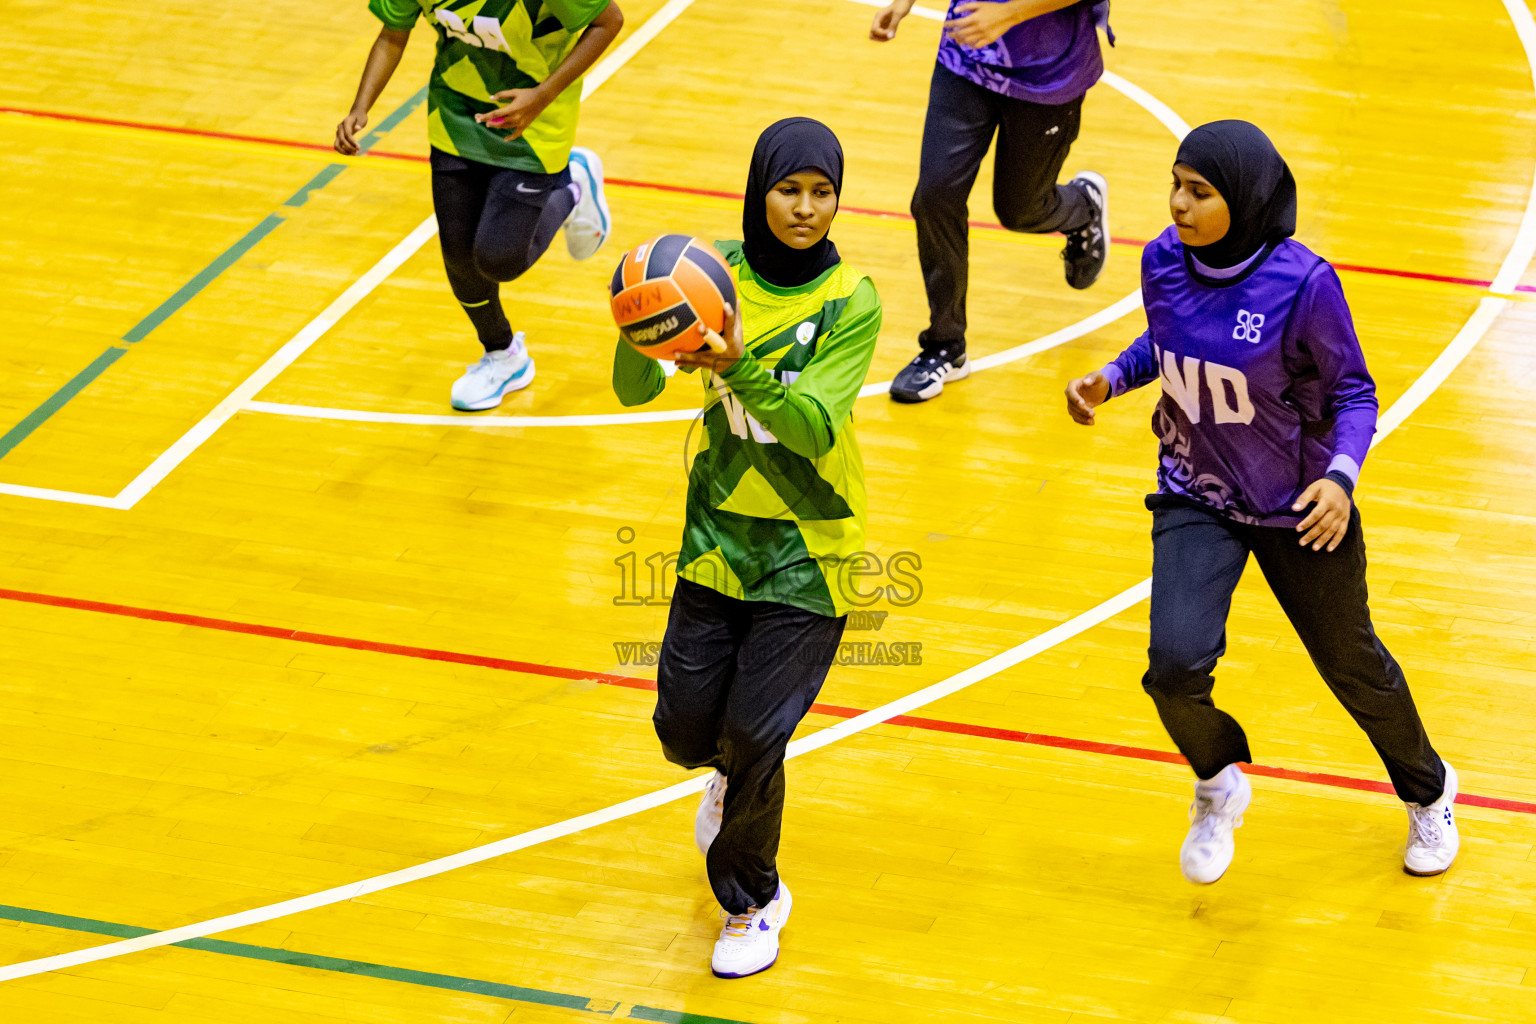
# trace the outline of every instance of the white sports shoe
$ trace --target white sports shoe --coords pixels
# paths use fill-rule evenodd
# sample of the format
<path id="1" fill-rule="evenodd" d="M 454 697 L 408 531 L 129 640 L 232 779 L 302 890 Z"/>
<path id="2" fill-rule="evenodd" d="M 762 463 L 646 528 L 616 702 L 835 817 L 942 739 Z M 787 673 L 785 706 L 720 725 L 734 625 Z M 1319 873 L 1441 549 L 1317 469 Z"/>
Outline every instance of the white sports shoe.
<path id="1" fill-rule="evenodd" d="M 1235 851 L 1234 829 L 1241 826 L 1243 814 L 1251 800 L 1251 785 L 1235 764 L 1226 767 L 1211 780 L 1197 782 L 1194 801 L 1190 809 L 1191 826 L 1182 847 L 1180 859 L 1182 872 L 1189 881 L 1200 884 L 1210 884 L 1220 879 L 1232 862 Z"/>
<path id="2" fill-rule="evenodd" d="M 604 190 L 603 164 L 595 152 L 584 147 L 574 147 L 571 153 L 569 165 L 572 178 L 577 184 L 582 194 L 563 226 L 568 251 L 574 259 L 584 260 L 595 254 L 605 241 L 611 229 L 611 218 Z"/>
<path id="3" fill-rule="evenodd" d="M 696 814 L 695 825 L 695 836 L 696 844 L 701 854 L 707 855 L 709 849 L 722 827 L 723 813 L 723 801 L 727 786 L 727 778 L 717 769 L 709 780 L 704 791 Z"/>
<path id="4" fill-rule="evenodd" d="M 1405 803 L 1409 818 L 1409 832 L 1404 857 L 1404 871 L 1416 876 L 1431 876 L 1441 874 L 1451 865 L 1459 849 L 1459 832 L 1455 821 L 1453 806 L 1458 793 L 1458 777 L 1453 767 L 1443 761 L 1445 768 L 1445 786 L 1441 797 L 1429 806 Z"/>
<path id="5" fill-rule="evenodd" d="M 788 920 L 792 906 L 792 896 L 781 880 L 776 897 L 763 909 L 754 908 L 743 914 L 729 916 L 715 945 L 711 963 L 713 975 L 723 978 L 741 978 L 764 971 L 775 963 L 779 952 L 779 934 Z"/>
<path id="6" fill-rule="evenodd" d="M 523 389 L 531 383 L 535 374 L 534 362 L 527 353 L 524 332 L 516 332 L 510 348 L 487 353 L 476 363 L 468 366 L 467 372 L 454 383 L 451 390 L 452 408 L 463 411 L 478 411 L 498 406 L 506 393 Z"/>

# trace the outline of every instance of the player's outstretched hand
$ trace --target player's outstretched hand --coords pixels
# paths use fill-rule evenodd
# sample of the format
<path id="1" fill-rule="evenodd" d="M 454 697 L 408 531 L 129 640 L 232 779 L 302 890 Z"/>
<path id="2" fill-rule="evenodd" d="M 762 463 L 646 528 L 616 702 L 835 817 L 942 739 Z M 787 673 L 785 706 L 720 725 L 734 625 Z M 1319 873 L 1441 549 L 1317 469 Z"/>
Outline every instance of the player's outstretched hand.
<path id="1" fill-rule="evenodd" d="M 1299 542 L 1304 547 L 1310 544 L 1314 551 L 1322 550 L 1325 544 L 1329 552 L 1334 551 L 1345 536 L 1349 525 L 1351 506 L 1351 498 L 1339 484 L 1325 477 L 1312 483 L 1293 504 L 1293 511 L 1300 511 L 1310 504 L 1316 503 L 1310 513 L 1297 525 L 1296 530 L 1303 534 Z"/>
<path id="2" fill-rule="evenodd" d="M 490 112 L 475 115 L 476 120 L 495 128 L 510 129 L 510 134 L 505 136 L 507 142 L 518 138 L 527 127 L 532 124 L 548 105 L 551 100 L 539 85 L 532 88 L 505 90 L 492 95 L 492 99 L 504 105 Z"/>
<path id="3" fill-rule="evenodd" d="M 965 47 L 978 48 L 990 45 L 1018 23 L 1010 14 L 1009 5 L 992 2 L 974 0 L 957 5 L 954 10 L 962 16 L 944 22 L 944 30 L 954 41 Z"/>
<path id="4" fill-rule="evenodd" d="M 878 12 L 875 16 L 871 26 L 870 39 L 877 41 L 888 41 L 895 38 L 899 24 L 910 12 L 915 0 L 894 0 L 889 5 Z"/>
<path id="5" fill-rule="evenodd" d="M 1095 408 L 1107 400 L 1110 390 L 1110 383 L 1101 371 L 1095 371 L 1082 377 L 1072 380 L 1065 389 L 1068 411 L 1073 420 L 1080 425 L 1091 426 L 1095 423 Z"/>
<path id="6" fill-rule="evenodd" d="M 345 155 L 357 155 L 360 148 L 356 138 L 368 124 L 367 112 L 353 110 L 337 126 L 334 147 L 336 151 Z"/>
<path id="7" fill-rule="evenodd" d="M 723 373 L 745 353 L 741 320 L 733 307 L 728 303 L 724 308 L 725 317 L 722 332 L 716 333 L 701 322 L 697 329 L 706 346 L 694 352 L 680 352 L 675 355 L 674 360 L 679 367 L 702 367 Z"/>

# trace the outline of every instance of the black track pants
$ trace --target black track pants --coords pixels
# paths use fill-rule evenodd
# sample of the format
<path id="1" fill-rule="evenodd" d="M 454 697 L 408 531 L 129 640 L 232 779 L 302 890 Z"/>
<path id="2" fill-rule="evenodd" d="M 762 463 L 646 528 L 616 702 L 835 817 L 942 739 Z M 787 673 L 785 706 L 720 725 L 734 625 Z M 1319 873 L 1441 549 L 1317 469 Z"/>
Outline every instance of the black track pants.
<path id="1" fill-rule="evenodd" d="M 1212 703 L 1213 669 L 1226 647 L 1225 627 L 1232 596 L 1251 552 L 1326 684 L 1374 745 L 1401 800 L 1431 804 L 1443 793 L 1444 767 L 1427 736 L 1401 668 L 1373 631 L 1368 604 L 1365 545 L 1358 509 L 1352 511 L 1347 535 L 1333 553 L 1302 548 L 1294 529 L 1244 525 L 1178 499 L 1155 495 L 1147 500 L 1153 512 L 1153 570 L 1149 667 L 1143 681 L 1170 736 L 1201 779 L 1211 779 L 1228 764 L 1252 759 L 1242 726 Z"/>
<path id="2" fill-rule="evenodd" d="M 832 618 L 778 603 L 740 601 L 680 577 L 673 597 L 658 669 L 658 697 L 653 722 L 667 759 L 685 768 L 717 767 L 728 778 L 722 826 L 706 858 L 709 881 L 720 904 L 732 914 L 767 905 L 778 889 L 777 856 L 785 794 L 785 751 L 792 734 L 815 700 L 838 649 L 846 617 Z"/>
<path id="3" fill-rule="evenodd" d="M 968 200 L 977 174 L 996 133 L 993 206 L 1000 222 L 1011 231 L 1034 233 L 1077 230 L 1090 223 L 1094 213 L 1087 192 L 1080 185 L 1056 183 L 1079 129 L 1082 98 L 1060 105 L 1040 105 L 994 93 L 936 64 L 932 79 L 921 150 L 919 180 L 910 206 L 917 226 L 919 260 L 930 308 L 930 326 L 919 338 L 925 352 L 947 349 L 951 356 L 964 351 L 968 276 Z"/>

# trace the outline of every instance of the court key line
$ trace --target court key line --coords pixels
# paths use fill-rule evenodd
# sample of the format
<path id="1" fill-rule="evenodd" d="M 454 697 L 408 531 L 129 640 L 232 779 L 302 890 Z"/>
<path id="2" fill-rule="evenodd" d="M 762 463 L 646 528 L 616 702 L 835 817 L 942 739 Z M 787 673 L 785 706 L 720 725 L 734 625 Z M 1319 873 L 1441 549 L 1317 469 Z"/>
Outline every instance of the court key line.
<path id="1" fill-rule="evenodd" d="M 111 346 L 50 397 L 0 437 L 0 459 L 4 457 L 129 351 L 128 347 L 140 342 L 206 288 L 268 235 L 287 221 L 281 209 L 262 218 L 258 224 L 225 250 L 125 333 L 118 344 Z M 425 86 L 387 116 L 359 142 L 361 151 L 366 152 L 425 101 L 427 91 Z M 345 164 L 331 163 L 281 204 L 282 208 L 296 208 L 304 205 L 313 193 L 323 188 L 345 170 Z"/>
<path id="2" fill-rule="evenodd" d="M 436 232 L 435 217 L 429 216 L 326 310 L 243 382 L 197 425 L 175 442 L 114 498 L 0 484 L 1 493 L 127 510 L 140 500 L 224 424 L 241 411 L 340 421 L 491 428 L 586 427 L 684 421 L 697 417 L 699 409 L 539 416 L 480 416 L 391 413 L 261 402 L 254 397 L 293 363 L 360 301 L 424 246 Z M 1094 314 L 1046 336 L 972 361 L 973 369 L 980 371 L 1022 359 L 1069 342 L 1110 324 L 1141 306 L 1139 288 Z M 586 80 L 584 99 L 690 5 L 694 0 L 671 0 L 623 45 Z M 1190 128 L 1172 109 L 1140 87 L 1106 71 L 1105 81 L 1139 104 L 1180 140 Z M 864 384 L 860 398 L 887 393 L 892 381 Z"/>
<path id="3" fill-rule="evenodd" d="M 275 919 L 343 901 L 480 862 L 609 823 L 703 791 L 707 778 L 702 776 L 508 838 L 396 871 L 277 903 L 147 935 L 1 967 L 0 982 L 99 961 Z M 791 743 L 786 757 L 797 757 L 863 731 L 1001 672 L 1061 643 L 1130 608 L 1150 595 L 1150 579 L 1145 579 L 1074 618 L 940 682 Z M 1485 299 L 1450 344 L 1382 418 L 1387 427 L 1373 440 L 1373 447 L 1385 439 L 1440 385 L 1480 340 L 1509 302 L 1505 299 Z M 1507 255 L 1494 284 L 1509 292 L 1536 252 L 1536 171 L 1534 167 L 1532 184 L 1514 246 Z M 1503 0 L 1524 50 L 1536 87 L 1536 22 L 1522 0 Z"/>
<path id="4" fill-rule="evenodd" d="M 597 427 L 693 420 L 700 414 L 699 408 L 601 414 L 514 415 L 455 415 L 400 413 L 321 407 L 259 401 L 253 399 L 243 404 L 244 411 L 332 421 L 491 428 Z M 1016 361 L 1078 339 L 1125 316 L 1141 306 L 1141 293 L 1139 288 L 1105 308 L 1077 322 L 1042 337 L 971 361 L 973 371 L 981 371 Z M 1106 71 L 1104 81 L 1142 107 L 1180 140 L 1191 128 L 1175 111 L 1144 89 L 1115 74 Z M 859 398 L 888 393 L 892 380 L 866 384 L 860 388 Z"/>
<path id="5" fill-rule="evenodd" d="M 335 648 L 551 678 L 590 682 L 655 693 L 655 679 L 462 652 L 363 639 L 191 614 L 33 592 L 0 588 L 0 600 L 156 622 Z M 929 731 L 1184 766 L 1188 762 L 1176 752 L 923 717 L 895 715 L 886 724 Z M 1392 794 L 1390 783 L 1347 776 L 1252 764 L 1250 774 L 1347 789 Z M 1457 798 L 1460 803 L 1536 816 L 1536 803 L 1464 793 Z M 815 702 L 810 709 L 813 714 L 849 719 L 869 713 L 864 709 Z"/>
<path id="6" fill-rule="evenodd" d="M 416 253 L 436 232 L 435 216 L 429 216 L 196 424 L 115 495 L 108 496 L 0 482 L 0 494 L 120 510 L 130 510 L 186 458 L 242 409 L 243 404 L 274 379 L 402 264 Z M 696 0 L 670 0 L 593 68 L 584 80 L 583 99 L 588 98 Z M 347 167 L 339 162 L 323 170 L 284 205 L 301 205 L 310 192 L 325 185 Z M 60 406 L 120 356 L 112 356 L 87 379 L 72 381 L 56 395 Z M 364 138 L 394 127 L 411 111 L 400 108 Z M 175 309 L 165 310 L 175 296 L 128 333 L 132 334 L 164 310 L 167 317 Z M 246 250 L 260 240 L 249 235 L 229 251 L 245 243 Z M 425 87 L 408 103 L 419 103 L 426 93 Z M 38 423 L 32 423 L 25 432 L 30 433 Z M 213 270 L 218 260 L 202 273 Z"/>

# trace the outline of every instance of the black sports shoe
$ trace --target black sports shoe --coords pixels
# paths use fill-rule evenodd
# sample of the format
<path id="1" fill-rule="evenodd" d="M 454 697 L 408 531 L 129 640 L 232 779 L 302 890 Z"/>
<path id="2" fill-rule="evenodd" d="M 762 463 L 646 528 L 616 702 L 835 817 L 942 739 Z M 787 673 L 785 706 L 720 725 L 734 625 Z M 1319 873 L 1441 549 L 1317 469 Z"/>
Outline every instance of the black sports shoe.
<path id="1" fill-rule="evenodd" d="M 1066 233 L 1066 244 L 1062 252 L 1067 283 L 1075 289 L 1086 289 L 1094 283 L 1100 274 L 1107 259 L 1109 240 L 1107 210 L 1107 183 L 1101 175 L 1092 171 L 1083 171 L 1074 176 L 1073 183 L 1080 183 L 1087 195 L 1094 210 L 1094 217 L 1085 227 Z"/>
<path id="2" fill-rule="evenodd" d="M 922 352 L 897 374 L 890 388 L 890 395 L 893 400 L 906 403 L 922 402 L 938 396 L 942 391 L 946 382 L 962 379 L 969 375 L 970 367 L 965 352 L 951 357 L 946 349 L 933 353 Z"/>

